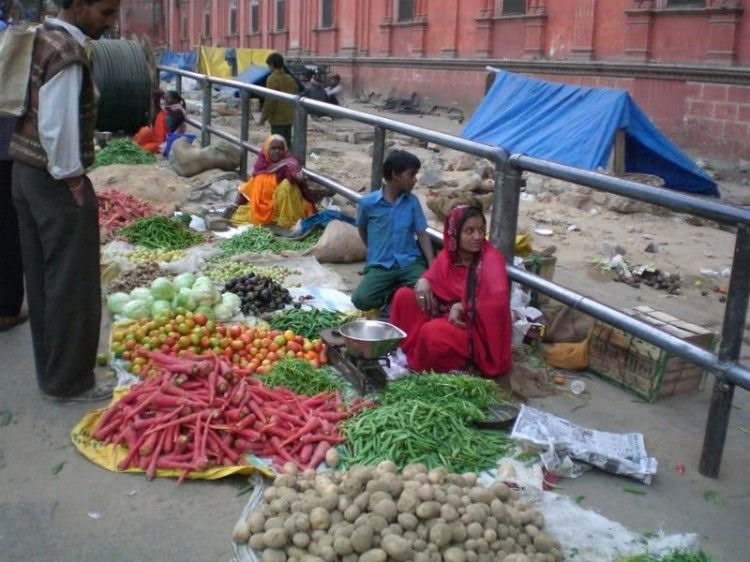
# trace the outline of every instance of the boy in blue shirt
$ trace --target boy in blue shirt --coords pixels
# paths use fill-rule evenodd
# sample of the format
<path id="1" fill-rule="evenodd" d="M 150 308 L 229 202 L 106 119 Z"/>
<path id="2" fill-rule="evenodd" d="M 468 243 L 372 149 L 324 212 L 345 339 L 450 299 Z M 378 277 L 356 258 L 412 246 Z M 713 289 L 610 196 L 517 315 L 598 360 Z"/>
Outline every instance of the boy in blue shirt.
<path id="1" fill-rule="evenodd" d="M 393 150 L 387 156 L 383 165 L 384 187 L 365 196 L 359 202 L 356 222 L 361 237 L 367 249 L 366 265 L 363 278 L 351 297 L 356 309 L 365 310 L 379 308 L 388 302 L 396 289 L 401 286 L 413 286 L 434 258 L 434 250 L 426 231 L 427 225 L 425 216 L 418 199 L 412 192 L 421 163 L 415 155 L 401 150 Z"/>

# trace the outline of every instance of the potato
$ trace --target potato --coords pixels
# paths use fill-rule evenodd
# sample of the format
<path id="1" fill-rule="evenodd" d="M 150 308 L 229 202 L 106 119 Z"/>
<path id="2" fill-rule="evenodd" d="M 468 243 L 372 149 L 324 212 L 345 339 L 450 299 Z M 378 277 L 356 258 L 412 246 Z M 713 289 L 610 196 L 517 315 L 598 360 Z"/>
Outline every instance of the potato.
<path id="1" fill-rule="evenodd" d="M 377 465 L 377 469 L 384 473 L 390 473 L 395 475 L 398 474 L 398 469 L 395 463 L 389 460 L 384 460 Z"/>
<path id="2" fill-rule="evenodd" d="M 380 547 L 387 553 L 389 557 L 402 562 L 413 559 L 413 554 L 412 544 L 407 540 L 400 536 L 393 534 L 383 536 Z"/>
<path id="3" fill-rule="evenodd" d="M 377 503 L 372 510 L 373 513 L 382 517 L 389 523 L 395 521 L 398 514 L 398 510 L 396 505 L 391 498 L 383 499 L 378 502 Z"/>
<path id="4" fill-rule="evenodd" d="M 420 500 L 425 501 L 430 501 L 434 499 L 434 488 L 430 483 L 425 483 L 417 490 L 417 494 Z"/>
<path id="5" fill-rule="evenodd" d="M 481 554 L 481 553 L 485 553 L 489 552 L 490 548 L 489 547 L 489 543 L 482 537 L 481 537 L 477 539 L 477 552 Z"/>
<path id="6" fill-rule="evenodd" d="M 445 521 L 450 523 L 458 519 L 458 513 L 455 507 L 449 504 L 443 504 L 440 509 L 440 515 Z"/>
<path id="7" fill-rule="evenodd" d="M 252 532 L 250 526 L 249 520 L 243 520 L 236 523 L 233 529 L 232 538 L 234 542 L 238 544 L 242 544 L 247 543 L 249 539 Z"/>
<path id="8" fill-rule="evenodd" d="M 276 514 L 283 514 L 289 511 L 289 501 L 283 498 L 275 498 L 270 504 L 272 511 Z"/>
<path id="9" fill-rule="evenodd" d="M 311 527 L 316 530 L 324 530 L 329 528 L 331 522 L 330 515 L 327 510 L 322 507 L 315 507 L 310 513 L 310 519 Z"/>
<path id="10" fill-rule="evenodd" d="M 439 547 L 443 547 L 449 544 L 452 538 L 452 530 L 446 523 L 439 523 L 432 526 L 429 532 L 429 541 Z"/>
<path id="11" fill-rule="evenodd" d="M 374 532 L 372 528 L 365 524 L 354 529 L 351 535 L 351 545 L 355 551 L 361 554 L 369 550 L 372 545 Z"/>
<path id="12" fill-rule="evenodd" d="M 507 556 L 501 562 L 531 562 L 528 557 L 524 554 L 519 553 L 515 553 Z"/>
<path id="13" fill-rule="evenodd" d="M 274 487 L 270 487 L 263 491 L 263 498 L 268 502 L 269 502 L 276 498 L 278 494 L 278 489 Z"/>
<path id="14" fill-rule="evenodd" d="M 273 549 L 280 549 L 286 547 L 288 537 L 286 531 L 282 528 L 272 528 L 264 532 L 264 541 L 267 547 Z"/>
<path id="15" fill-rule="evenodd" d="M 363 553 L 359 558 L 359 562 L 386 562 L 387 558 L 387 553 L 383 550 L 378 548 L 376 549 L 371 549 Z"/>
<path id="16" fill-rule="evenodd" d="M 354 552 L 351 542 L 349 538 L 344 536 L 339 536 L 334 539 L 333 544 L 333 548 L 336 553 L 340 556 L 351 554 Z"/>
<path id="17" fill-rule="evenodd" d="M 416 514 L 419 518 L 424 520 L 429 519 L 436 517 L 440 514 L 440 504 L 436 502 L 432 501 L 428 501 L 422 503 L 417 506 L 416 510 Z"/>
<path id="18" fill-rule="evenodd" d="M 491 490 L 487 488 L 478 486 L 470 488 L 468 495 L 472 502 L 485 504 L 490 505 L 495 496 Z"/>
<path id="19" fill-rule="evenodd" d="M 428 470 L 425 464 L 420 463 L 416 463 L 405 466 L 402 472 L 402 478 L 405 480 L 411 480 L 415 475 L 424 473 Z"/>
<path id="20" fill-rule="evenodd" d="M 537 532 L 537 534 L 533 536 L 533 544 L 537 551 L 543 553 L 551 553 L 555 549 L 560 549 L 560 543 L 555 539 L 549 535 L 543 532 Z"/>
<path id="21" fill-rule="evenodd" d="M 468 523 L 475 522 L 483 524 L 489 514 L 489 507 L 485 504 L 473 504 L 466 507 L 466 514 L 469 518 Z"/>
<path id="22" fill-rule="evenodd" d="M 431 556 L 426 552 L 416 552 L 413 559 L 414 562 L 431 562 Z"/>
<path id="23" fill-rule="evenodd" d="M 484 529 L 483 538 L 489 543 L 494 543 L 497 539 L 497 534 L 495 530 L 486 528 Z"/>
<path id="24" fill-rule="evenodd" d="M 461 549 L 457 547 L 451 547 L 446 550 L 443 554 L 443 560 L 446 562 L 466 562 L 466 557 L 465 552 Z"/>
<path id="25" fill-rule="evenodd" d="M 372 491 L 371 490 L 367 508 L 370 512 L 373 510 L 376 504 L 383 500 L 391 499 L 390 494 L 385 491 L 379 490 L 377 491 Z"/>
<path id="26" fill-rule="evenodd" d="M 368 516 L 368 523 L 375 533 L 379 533 L 389 525 L 385 518 L 375 513 L 367 514 Z"/>
<path id="27" fill-rule="evenodd" d="M 433 469 L 428 472 L 428 479 L 432 484 L 441 485 L 445 483 L 447 474 L 448 474 L 445 468 L 440 467 Z"/>
<path id="28" fill-rule="evenodd" d="M 466 550 L 465 553 L 466 558 L 466 562 L 477 562 L 478 556 L 476 552 L 470 550 Z"/>
<path id="29" fill-rule="evenodd" d="M 461 543 L 465 541 L 467 537 L 466 527 L 461 523 L 456 521 L 449 524 L 449 528 L 451 529 L 452 541 L 456 543 Z"/>
<path id="30" fill-rule="evenodd" d="M 310 543 L 310 537 L 307 533 L 297 532 L 292 537 L 292 542 L 296 547 L 301 548 L 307 548 Z"/>
<path id="31" fill-rule="evenodd" d="M 397 516 L 397 520 L 400 526 L 404 529 L 412 531 L 417 528 L 418 520 L 416 516 L 410 513 L 402 513 Z"/>
<path id="32" fill-rule="evenodd" d="M 528 535 L 524 533 L 520 533 L 518 537 L 517 536 L 517 541 L 520 546 L 525 547 L 531 544 L 532 544 L 532 540 Z"/>
<path id="33" fill-rule="evenodd" d="M 358 562 L 359 558 L 357 554 L 348 554 L 350 555 L 346 555 L 341 558 L 341 562 Z"/>
<path id="34" fill-rule="evenodd" d="M 480 523 L 476 522 L 471 522 L 466 529 L 468 536 L 474 539 L 477 539 L 483 536 L 484 529 Z"/>
<path id="35" fill-rule="evenodd" d="M 410 513 L 414 512 L 419 502 L 418 494 L 413 491 L 408 489 L 404 489 L 400 495 L 397 504 L 397 508 L 400 513 Z"/>
<path id="36" fill-rule="evenodd" d="M 332 511 L 337 509 L 339 501 L 339 496 L 338 491 L 329 490 L 321 494 L 319 503 L 321 508 L 322 507 L 328 511 Z"/>
<path id="37" fill-rule="evenodd" d="M 340 495 L 338 499 L 336 508 L 343 513 L 352 503 L 352 499 L 345 495 Z"/>
<path id="38" fill-rule="evenodd" d="M 445 504 L 446 503 L 452 506 L 457 509 L 462 506 L 460 492 L 459 490 L 459 494 L 454 494 L 448 493 Z"/>
<path id="39" fill-rule="evenodd" d="M 274 486 L 277 488 L 293 488 L 296 484 L 296 478 L 291 474 L 287 473 L 285 474 L 281 474 L 276 477 L 274 481 Z M 277 497 L 279 493 L 277 490 Z"/>
<path id="40" fill-rule="evenodd" d="M 266 519 L 264 529 L 267 531 L 271 529 L 279 528 L 279 529 L 283 528 L 284 519 L 278 517 L 273 517 Z"/>
<path id="41" fill-rule="evenodd" d="M 248 543 L 249 548 L 256 551 L 261 551 L 266 547 L 264 537 L 264 532 L 256 533 L 250 536 Z"/>
<path id="42" fill-rule="evenodd" d="M 346 508 L 343 514 L 345 520 L 349 522 L 355 521 L 361 514 L 361 509 L 357 505 L 353 504 Z"/>
<path id="43" fill-rule="evenodd" d="M 287 548 L 286 553 L 290 562 L 294 559 L 299 561 L 303 558 L 308 554 L 306 549 L 302 549 L 295 546 L 291 546 Z"/>
<path id="44" fill-rule="evenodd" d="M 335 562 L 338 560 L 338 556 L 332 546 L 328 545 L 320 546 L 319 556 L 327 562 Z"/>
<path id="45" fill-rule="evenodd" d="M 286 562 L 287 558 L 286 554 L 283 550 L 271 549 L 264 549 L 262 556 L 262 562 Z"/>
<path id="46" fill-rule="evenodd" d="M 325 463 L 328 467 L 332 468 L 336 468 L 340 463 L 341 458 L 338 450 L 334 448 L 331 448 L 326 451 L 325 458 Z"/>
<path id="47" fill-rule="evenodd" d="M 252 533 L 257 533 L 265 530 L 265 517 L 260 512 L 256 511 L 248 518 L 249 527 Z"/>
<path id="48" fill-rule="evenodd" d="M 325 562 L 323 559 L 315 555 L 309 554 L 302 558 L 301 562 Z"/>
<path id="49" fill-rule="evenodd" d="M 427 548 L 427 543 L 423 539 L 419 539 L 415 532 L 412 541 L 412 549 L 418 552 L 424 552 Z"/>
<path id="50" fill-rule="evenodd" d="M 362 511 L 368 508 L 369 502 L 370 492 L 364 491 L 357 496 L 354 501 L 354 505 L 355 505 Z"/>

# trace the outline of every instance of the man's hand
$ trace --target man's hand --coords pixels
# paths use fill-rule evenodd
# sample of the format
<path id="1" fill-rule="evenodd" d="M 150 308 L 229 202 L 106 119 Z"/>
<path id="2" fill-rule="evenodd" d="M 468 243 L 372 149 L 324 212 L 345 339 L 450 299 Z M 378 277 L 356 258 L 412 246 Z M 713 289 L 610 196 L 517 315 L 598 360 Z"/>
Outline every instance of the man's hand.
<path id="1" fill-rule="evenodd" d="M 84 194 L 83 192 L 85 184 L 85 175 L 73 177 L 63 179 L 64 180 L 74 199 L 76 203 L 79 207 L 83 206 L 84 198 Z"/>

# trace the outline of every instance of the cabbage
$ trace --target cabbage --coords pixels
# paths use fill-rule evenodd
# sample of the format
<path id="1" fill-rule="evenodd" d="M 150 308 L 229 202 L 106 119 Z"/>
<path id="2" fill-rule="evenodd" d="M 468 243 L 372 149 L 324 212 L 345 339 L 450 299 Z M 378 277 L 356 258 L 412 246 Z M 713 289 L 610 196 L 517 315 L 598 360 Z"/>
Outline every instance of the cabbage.
<path id="1" fill-rule="evenodd" d="M 216 320 L 223 322 L 229 320 L 235 316 L 235 314 L 231 308 L 231 307 L 227 305 L 222 302 L 214 306 L 213 311 Z"/>
<path id="2" fill-rule="evenodd" d="M 150 309 L 151 317 L 154 318 L 162 316 L 168 317 L 171 316 L 171 303 L 167 300 L 157 300 L 151 305 Z"/>
<path id="3" fill-rule="evenodd" d="M 131 297 L 127 293 L 121 292 L 117 292 L 112 294 L 107 297 L 107 304 L 108 310 L 114 314 L 121 314 L 123 308 L 125 304 L 131 300 Z"/>
<path id="4" fill-rule="evenodd" d="M 210 320 L 215 320 L 215 315 L 214 310 L 211 306 L 205 305 L 200 305 L 194 310 L 195 314 L 203 314 Z"/>
<path id="5" fill-rule="evenodd" d="M 153 297 L 158 300 L 171 300 L 174 296 L 175 292 L 175 288 L 171 281 L 164 277 L 158 277 L 152 281 L 150 290 Z"/>
<path id="6" fill-rule="evenodd" d="M 123 316 L 130 319 L 137 320 L 148 317 L 150 313 L 150 304 L 144 300 L 134 299 L 124 305 L 122 311 Z"/>
<path id="7" fill-rule="evenodd" d="M 200 285 L 198 280 L 190 290 L 193 298 L 198 305 L 204 305 L 211 306 L 221 301 L 221 296 L 220 294 L 209 280 L 209 285 L 201 284 Z"/>
<path id="8" fill-rule="evenodd" d="M 209 277 L 205 276 L 199 276 L 195 281 L 192 288 L 198 287 L 202 288 L 213 287 L 214 283 Z"/>
<path id="9" fill-rule="evenodd" d="M 241 301 L 240 297 L 233 293 L 229 292 L 222 293 L 221 305 L 227 306 L 232 313 L 232 316 L 240 312 L 241 308 Z"/>
<path id="10" fill-rule="evenodd" d="M 188 272 L 184 272 L 176 276 L 173 281 L 173 285 L 178 292 L 182 288 L 191 288 L 195 282 L 195 277 L 192 273 Z"/>
<path id="11" fill-rule="evenodd" d="M 185 287 L 181 287 L 175 296 L 172 300 L 172 308 L 184 308 L 190 311 L 194 311 L 197 305 L 192 295 L 191 289 Z"/>
<path id="12" fill-rule="evenodd" d="M 139 287 L 132 290 L 130 294 L 131 299 L 137 300 L 141 300 L 147 303 L 149 307 L 153 304 L 154 300 L 155 300 L 151 293 L 149 288 Z"/>

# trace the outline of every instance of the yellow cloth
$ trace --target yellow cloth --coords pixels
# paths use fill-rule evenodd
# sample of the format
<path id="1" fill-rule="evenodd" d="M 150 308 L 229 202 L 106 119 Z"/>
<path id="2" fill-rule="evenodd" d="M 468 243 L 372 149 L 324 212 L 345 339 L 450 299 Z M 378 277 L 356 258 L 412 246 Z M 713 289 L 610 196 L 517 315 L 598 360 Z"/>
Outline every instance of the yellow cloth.
<path id="1" fill-rule="evenodd" d="M 280 100 L 269 98 L 265 100 L 261 114 L 261 121 L 267 121 L 271 125 L 291 125 L 293 122 L 295 109 L 294 104 Z M 292 76 L 280 69 L 276 69 L 269 75 L 266 85 L 267 88 L 291 94 L 298 94 L 299 92 L 297 84 Z"/>
<path id="2" fill-rule="evenodd" d="M 312 205 L 302 197 L 301 190 L 286 179 L 277 184 L 276 173 L 261 173 L 253 177 L 247 182 L 241 184 L 239 190 L 248 201 L 248 205 L 239 207 L 230 220 L 233 224 L 237 224 L 240 219 L 246 217 L 246 221 L 256 225 L 263 225 L 274 223 L 288 229 L 294 226 L 299 219 L 309 216 L 313 213 Z"/>

